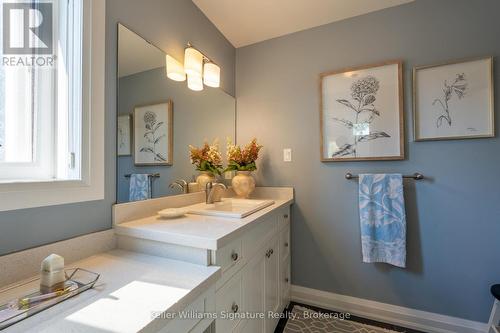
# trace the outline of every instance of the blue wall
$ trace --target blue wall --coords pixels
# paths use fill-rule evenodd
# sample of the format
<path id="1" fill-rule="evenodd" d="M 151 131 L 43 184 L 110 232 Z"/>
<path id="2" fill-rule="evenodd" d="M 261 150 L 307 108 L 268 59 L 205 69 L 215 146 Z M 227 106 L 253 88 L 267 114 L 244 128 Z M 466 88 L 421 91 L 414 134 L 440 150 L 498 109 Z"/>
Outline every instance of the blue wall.
<path id="1" fill-rule="evenodd" d="M 106 110 L 105 123 L 106 127 L 105 146 L 105 200 L 66 205 L 0 212 L 0 255 L 93 232 L 111 228 L 111 206 L 115 202 L 116 152 L 116 65 L 117 23 L 121 22 L 148 39 L 177 58 L 182 58 L 185 44 L 188 40 L 211 56 L 221 67 L 221 85 L 224 90 L 234 95 L 234 75 L 235 49 L 191 1 L 181 0 L 149 0 L 145 1 L 129 0 L 106 0 Z"/>
<path id="2" fill-rule="evenodd" d="M 242 143 L 255 135 L 264 146 L 264 153 L 257 179 L 259 185 L 290 185 L 296 188 L 296 204 L 293 211 L 292 236 L 292 283 L 297 285 L 485 322 L 491 310 L 492 298 L 489 293 L 489 285 L 500 282 L 500 142 L 499 138 L 489 139 L 416 143 L 412 141 L 412 117 L 411 70 L 413 66 L 431 64 L 460 58 L 500 54 L 500 0 L 418 0 L 409 4 L 342 21 L 237 49 L 236 83 L 238 140 Z M 358 162 L 320 163 L 319 111 L 318 73 L 392 59 L 404 59 L 406 136 L 407 160 L 395 162 Z M 408 221 L 408 269 L 400 269 L 381 264 L 362 264 L 361 257 L 356 182 L 345 180 L 344 175 L 348 170 L 354 173 L 377 172 L 422 173 L 431 178 L 421 182 L 407 182 L 405 191 Z M 293 163 L 282 163 L 282 148 L 293 148 Z M 495 69 L 495 80 L 500 83 L 499 72 Z M 497 83 L 496 100 L 500 98 Z"/>

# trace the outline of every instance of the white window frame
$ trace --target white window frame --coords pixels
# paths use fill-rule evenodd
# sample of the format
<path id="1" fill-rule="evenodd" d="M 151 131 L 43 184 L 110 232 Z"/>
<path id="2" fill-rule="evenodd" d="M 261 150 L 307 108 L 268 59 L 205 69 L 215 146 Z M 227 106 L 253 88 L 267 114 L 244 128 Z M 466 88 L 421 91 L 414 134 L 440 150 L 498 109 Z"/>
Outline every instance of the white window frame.
<path id="1" fill-rule="evenodd" d="M 83 0 L 83 28 L 82 109 L 81 180 L 73 180 L 26 181 L 15 183 L 0 183 L 0 211 L 4 211 L 98 200 L 104 200 L 104 162 L 105 158 L 104 149 L 105 89 L 105 0 Z"/>

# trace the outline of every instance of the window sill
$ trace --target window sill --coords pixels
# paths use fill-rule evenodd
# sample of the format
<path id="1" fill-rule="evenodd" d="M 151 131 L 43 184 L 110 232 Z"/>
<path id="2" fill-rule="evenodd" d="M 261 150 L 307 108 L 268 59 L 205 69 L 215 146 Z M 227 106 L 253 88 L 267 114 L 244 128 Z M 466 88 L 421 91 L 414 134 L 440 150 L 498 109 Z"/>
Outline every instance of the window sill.
<path id="1" fill-rule="evenodd" d="M 104 200 L 104 182 L 102 178 L 97 181 L 92 183 L 79 180 L 70 180 L 66 181 L 62 180 L 48 181 L 26 181 L 14 183 L 0 183 L 0 211 L 6 211 L 38 207 L 75 203 L 87 201 Z"/>

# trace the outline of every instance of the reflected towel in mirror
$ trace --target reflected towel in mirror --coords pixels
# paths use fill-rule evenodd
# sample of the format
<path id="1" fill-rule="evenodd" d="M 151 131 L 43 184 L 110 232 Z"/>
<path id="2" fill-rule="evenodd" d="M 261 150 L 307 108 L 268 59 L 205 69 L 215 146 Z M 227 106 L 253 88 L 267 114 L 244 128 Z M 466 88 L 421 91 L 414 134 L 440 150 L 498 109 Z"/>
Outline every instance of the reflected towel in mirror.
<path id="1" fill-rule="evenodd" d="M 129 201 L 136 201 L 150 199 L 152 196 L 151 190 L 151 186 L 149 174 L 131 174 L 130 178 L 129 195 Z"/>

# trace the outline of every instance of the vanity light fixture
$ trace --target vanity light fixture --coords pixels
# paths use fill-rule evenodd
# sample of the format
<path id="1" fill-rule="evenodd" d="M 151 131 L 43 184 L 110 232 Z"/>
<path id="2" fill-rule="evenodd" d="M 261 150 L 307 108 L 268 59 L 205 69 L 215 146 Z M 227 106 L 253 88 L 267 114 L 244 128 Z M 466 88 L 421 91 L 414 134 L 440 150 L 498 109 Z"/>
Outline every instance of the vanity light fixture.
<path id="1" fill-rule="evenodd" d="M 181 63 L 171 56 L 167 54 L 166 57 L 166 67 L 167 77 L 175 81 L 185 81 L 186 79 L 186 74 L 184 70 L 183 66 Z"/>
<path id="2" fill-rule="evenodd" d="M 175 81 L 185 81 L 187 76 L 187 82 L 188 88 L 195 91 L 203 91 L 204 85 L 216 88 L 220 87 L 220 67 L 205 55 L 188 43 L 185 52 L 184 65 L 171 56 L 166 54 L 166 67 L 167 77 Z"/>

